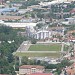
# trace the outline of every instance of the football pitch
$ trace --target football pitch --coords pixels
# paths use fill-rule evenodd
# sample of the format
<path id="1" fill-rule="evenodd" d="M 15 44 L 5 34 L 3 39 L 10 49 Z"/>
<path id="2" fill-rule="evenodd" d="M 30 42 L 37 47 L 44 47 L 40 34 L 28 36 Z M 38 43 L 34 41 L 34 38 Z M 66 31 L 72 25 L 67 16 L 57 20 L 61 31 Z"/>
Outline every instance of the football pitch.
<path id="1" fill-rule="evenodd" d="M 46 45 L 42 44 L 38 44 L 34 45 L 31 45 L 28 50 L 29 51 L 60 51 L 61 49 L 61 44 L 44 44 Z"/>
<path id="2" fill-rule="evenodd" d="M 61 46 L 63 45 L 59 44 L 31 44 L 29 48 L 27 48 L 29 49 L 23 52 L 16 52 L 15 56 L 21 56 L 34 57 L 48 57 L 57 58 L 61 56 L 60 50 L 61 52 Z M 22 48 L 21 47 L 21 49 L 22 49 Z M 21 51 L 21 50 L 20 49 L 20 51 Z"/>

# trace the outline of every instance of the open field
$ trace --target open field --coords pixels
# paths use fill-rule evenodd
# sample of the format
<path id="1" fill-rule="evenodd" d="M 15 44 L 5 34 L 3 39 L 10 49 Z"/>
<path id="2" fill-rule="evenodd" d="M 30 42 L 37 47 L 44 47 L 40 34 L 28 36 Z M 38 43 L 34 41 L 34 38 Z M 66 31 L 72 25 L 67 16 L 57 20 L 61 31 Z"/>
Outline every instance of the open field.
<path id="1" fill-rule="evenodd" d="M 29 51 L 60 51 L 61 49 L 61 44 L 44 44 L 46 45 L 42 44 L 38 44 L 34 45 L 31 45 L 28 50 Z"/>
<path id="2" fill-rule="evenodd" d="M 14 55 L 17 56 L 21 56 L 34 57 L 48 57 L 57 58 L 61 56 L 61 54 L 59 53 L 22 53 L 18 52 Z"/>

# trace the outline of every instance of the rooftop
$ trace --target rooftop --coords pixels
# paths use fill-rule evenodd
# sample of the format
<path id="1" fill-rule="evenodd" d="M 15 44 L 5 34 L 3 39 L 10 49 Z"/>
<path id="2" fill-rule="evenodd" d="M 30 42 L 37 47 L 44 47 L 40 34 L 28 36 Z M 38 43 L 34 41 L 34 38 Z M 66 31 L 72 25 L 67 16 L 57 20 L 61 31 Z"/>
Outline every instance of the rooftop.
<path id="1" fill-rule="evenodd" d="M 52 75 L 52 73 L 34 73 L 32 74 L 28 74 L 31 75 Z"/>
<path id="2" fill-rule="evenodd" d="M 20 66 L 20 69 L 27 69 L 30 68 L 28 69 L 34 68 L 38 68 L 36 69 L 40 68 L 39 69 L 41 68 L 44 69 L 44 67 L 43 66 L 33 65 L 24 65 Z"/>
<path id="3" fill-rule="evenodd" d="M 69 12 L 71 13 L 75 13 L 75 8 L 74 8 Z"/>
<path id="4" fill-rule="evenodd" d="M 9 75 L 7 74 L 0 74 L 1 75 Z"/>
<path id="5" fill-rule="evenodd" d="M 22 19 L 23 16 L 7 16 L 5 15 L 3 16 L 4 15 L 0 16 L 0 20 L 15 20 Z"/>
<path id="6" fill-rule="evenodd" d="M 5 24 L 3 25 L 9 26 L 13 28 L 25 28 L 26 26 L 31 27 L 37 26 L 35 25 L 38 23 L 13 23 L 7 22 L 2 24 Z"/>

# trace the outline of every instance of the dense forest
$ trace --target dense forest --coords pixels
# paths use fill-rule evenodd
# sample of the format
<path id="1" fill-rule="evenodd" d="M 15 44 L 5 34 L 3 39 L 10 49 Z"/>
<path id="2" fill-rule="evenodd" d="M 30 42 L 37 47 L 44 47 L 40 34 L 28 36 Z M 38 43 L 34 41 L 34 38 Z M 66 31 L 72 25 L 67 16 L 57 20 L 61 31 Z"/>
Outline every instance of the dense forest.
<path id="1" fill-rule="evenodd" d="M 13 55 L 13 51 L 14 53 L 20 45 L 25 39 L 26 41 L 26 38 L 19 35 L 17 35 L 18 29 L 13 29 L 10 27 L 4 25 L 0 25 L 0 74 L 10 74 L 15 75 L 14 65 L 15 65 L 14 61 L 15 63 L 14 59 L 15 60 Z"/>

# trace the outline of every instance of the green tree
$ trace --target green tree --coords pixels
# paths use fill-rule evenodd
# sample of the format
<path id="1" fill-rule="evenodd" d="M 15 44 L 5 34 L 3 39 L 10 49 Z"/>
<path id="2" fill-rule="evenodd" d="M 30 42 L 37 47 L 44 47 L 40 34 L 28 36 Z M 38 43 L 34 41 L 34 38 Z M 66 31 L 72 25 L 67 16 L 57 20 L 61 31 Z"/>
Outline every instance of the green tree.
<path id="1" fill-rule="evenodd" d="M 22 65 L 27 65 L 28 63 L 28 58 L 26 57 L 22 57 L 22 58 L 21 62 L 22 60 Z"/>
<path id="2" fill-rule="evenodd" d="M 38 39 L 32 38 L 31 41 L 32 44 L 36 44 L 37 40 Z"/>
<path id="3" fill-rule="evenodd" d="M 61 63 L 62 67 L 70 66 L 72 64 L 69 60 L 65 59 L 61 61 Z"/>
<path id="4" fill-rule="evenodd" d="M 0 33 L 3 33 L 8 34 L 12 32 L 12 28 L 8 26 L 2 25 L 0 27 Z"/>
<path id="5" fill-rule="evenodd" d="M 14 69 L 12 65 L 10 67 L 9 61 L 8 63 L 7 57 L 3 55 L 4 56 L 0 56 L 0 74 L 10 74 L 11 73 L 13 75 L 14 72 L 14 75 L 16 74 Z"/>
<path id="6" fill-rule="evenodd" d="M 12 63 L 14 61 L 14 57 L 13 57 L 12 53 L 9 53 L 7 57 L 9 57 L 7 59 L 9 63 Z"/>
<path id="7" fill-rule="evenodd" d="M 36 25 L 38 28 L 39 29 L 43 27 L 41 26 L 45 26 L 44 25 L 43 23 L 39 23 Z"/>

